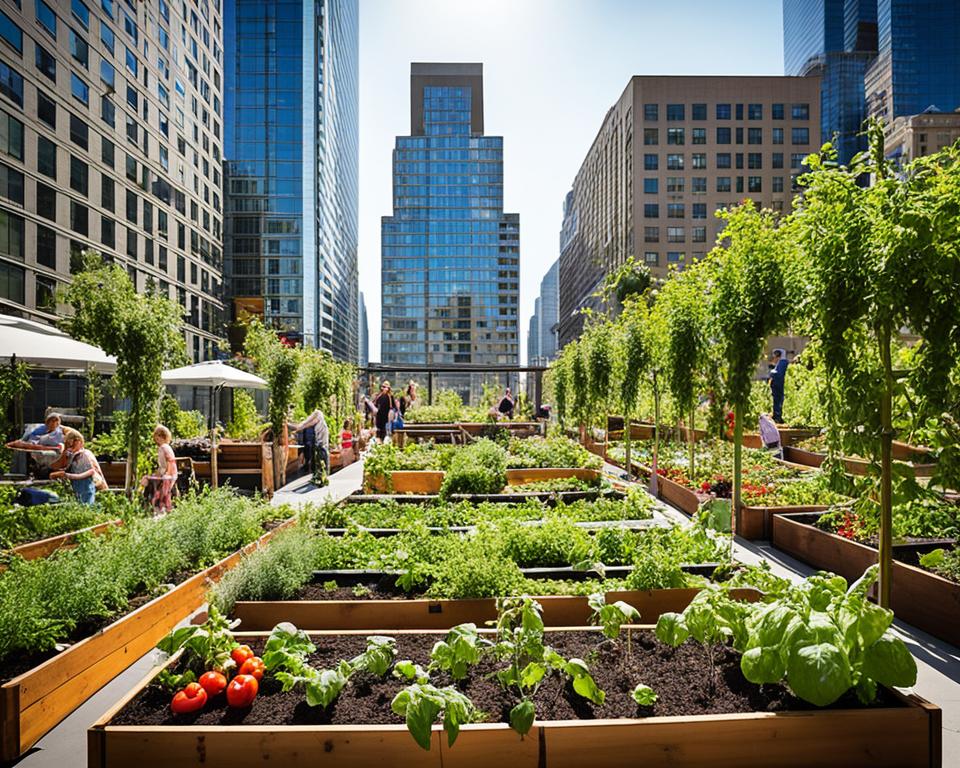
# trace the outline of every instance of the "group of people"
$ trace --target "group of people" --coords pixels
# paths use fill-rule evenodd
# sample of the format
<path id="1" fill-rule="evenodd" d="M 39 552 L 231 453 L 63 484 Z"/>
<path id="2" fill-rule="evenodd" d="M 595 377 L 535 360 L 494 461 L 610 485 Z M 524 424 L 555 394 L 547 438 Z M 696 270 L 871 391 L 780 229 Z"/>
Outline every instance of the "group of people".
<path id="1" fill-rule="evenodd" d="M 377 438 L 382 441 L 396 429 L 402 428 L 404 424 L 404 418 L 408 410 L 418 402 L 416 382 L 410 381 L 405 391 L 398 396 L 393 391 L 389 381 L 385 380 L 381 384 L 380 391 L 373 400 L 369 397 L 364 398 L 364 403 L 366 414 L 375 424 Z"/>
<path id="2" fill-rule="evenodd" d="M 330 431 L 325 417 L 321 409 L 316 409 L 300 422 L 287 422 L 288 433 L 299 434 L 300 443 L 303 447 L 304 461 L 311 474 L 314 484 L 322 486 L 327 484 L 330 471 Z M 340 444 L 341 454 L 353 455 L 353 436 L 351 420 L 347 419 L 343 423 L 340 435 Z"/>
<path id="3" fill-rule="evenodd" d="M 77 430 L 63 425 L 61 414 L 51 413 L 46 416 L 44 424 L 26 433 L 23 438 L 6 444 L 11 449 L 30 452 L 34 456 L 38 476 L 54 480 L 68 480 L 76 498 L 81 504 L 95 504 L 97 492 L 108 488 L 103 471 L 94 453 L 86 447 L 83 435 Z M 153 439 L 158 449 L 157 460 L 158 472 L 141 478 L 141 486 L 145 489 L 152 485 L 150 501 L 155 512 L 162 513 L 171 510 L 178 472 L 175 456 L 171 444 L 171 431 L 163 425 L 157 425 L 153 432 Z"/>

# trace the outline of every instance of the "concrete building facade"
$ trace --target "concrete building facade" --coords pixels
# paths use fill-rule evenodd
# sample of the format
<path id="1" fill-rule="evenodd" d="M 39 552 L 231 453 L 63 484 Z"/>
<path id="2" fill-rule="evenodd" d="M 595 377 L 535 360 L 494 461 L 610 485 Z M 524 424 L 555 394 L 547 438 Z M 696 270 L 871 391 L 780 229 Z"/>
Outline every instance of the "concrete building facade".
<path id="1" fill-rule="evenodd" d="M 125 267 L 141 292 L 151 285 L 183 306 L 188 351 L 196 361 L 213 356 L 222 333 L 222 227 L 223 33 L 220 1 L 135 3 L 36 0 L 4 3 L 0 11 L 0 310 L 52 322 L 57 315 L 56 293 L 81 266 L 80 251 L 90 248 L 101 251 L 106 259 Z"/>
<path id="2" fill-rule="evenodd" d="M 715 211 L 749 199 L 766 208 L 787 214 L 803 158 L 819 148 L 820 86 L 819 77 L 741 76 L 635 76 L 609 111 L 574 180 L 564 208 L 559 265 L 558 346 L 562 346 L 581 335 L 583 322 L 581 312 L 604 277 L 632 257 L 648 266 L 656 277 L 704 255 L 713 245 L 723 222 L 714 216 Z"/>

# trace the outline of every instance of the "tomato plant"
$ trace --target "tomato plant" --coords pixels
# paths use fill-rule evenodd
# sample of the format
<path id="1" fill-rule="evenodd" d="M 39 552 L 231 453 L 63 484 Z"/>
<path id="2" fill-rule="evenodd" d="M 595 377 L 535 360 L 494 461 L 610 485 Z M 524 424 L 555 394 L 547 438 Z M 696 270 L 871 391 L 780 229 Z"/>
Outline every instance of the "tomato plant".
<path id="1" fill-rule="evenodd" d="M 227 685 L 227 679 L 222 673 L 214 671 L 209 671 L 200 676 L 198 682 L 201 687 L 206 691 L 209 696 L 216 696 L 223 692 Z"/>
<path id="2" fill-rule="evenodd" d="M 258 692 L 259 686 L 258 680 L 254 676 L 246 674 L 239 674 L 231 680 L 226 689 L 226 695 L 228 706 L 235 708 L 245 708 L 251 706 Z"/>
<path id="3" fill-rule="evenodd" d="M 207 691 L 197 683 L 193 682 L 188 684 L 174 695 L 171 704 L 171 710 L 176 714 L 186 714 L 198 711 L 206 705 L 208 698 Z"/>

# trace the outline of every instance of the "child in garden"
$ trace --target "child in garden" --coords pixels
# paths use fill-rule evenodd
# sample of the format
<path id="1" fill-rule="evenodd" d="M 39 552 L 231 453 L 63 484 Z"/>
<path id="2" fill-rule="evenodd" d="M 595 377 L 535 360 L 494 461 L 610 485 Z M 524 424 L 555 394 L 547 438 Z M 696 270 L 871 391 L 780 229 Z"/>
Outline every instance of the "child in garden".
<path id="1" fill-rule="evenodd" d="M 353 435 L 351 429 L 351 421 L 348 419 L 344 421 L 341 434 L 341 449 L 342 463 L 345 464 L 353 460 Z"/>
<path id="2" fill-rule="evenodd" d="M 51 472 L 50 479 L 57 479 L 64 478 L 69 480 L 79 503 L 91 505 L 96 502 L 96 490 L 106 490 L 106 485 L 101 468 L 95 456 L 90 450 L 85 448 L 83 436 L 79 432 L 71 431 L 65 436 L 65 446 L 68 463 L 66 469 L 59 469 Z"/>
<path id="3" fill-rule="evenodd" d="M 153 439 L 158 447 L 158 474 L 144 477 L 141 481 L 141 485 L 146 489 L 152 479 L 154 486 L 151 502 L 155 514 L 161 514 L 172 510 L 172 498 L 178 475 L 178 469 L 174 452 L 170 444 L 172 437 L 170 430 L 164 425 L 158 425 L 153 432 Z"/>

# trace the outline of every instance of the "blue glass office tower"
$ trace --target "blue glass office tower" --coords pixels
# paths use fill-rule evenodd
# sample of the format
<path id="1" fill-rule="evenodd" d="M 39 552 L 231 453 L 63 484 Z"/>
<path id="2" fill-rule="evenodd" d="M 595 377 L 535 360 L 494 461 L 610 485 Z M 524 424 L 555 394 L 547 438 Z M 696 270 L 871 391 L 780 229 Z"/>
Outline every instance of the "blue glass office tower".
<path id="1" fill-rule="evenodd" d="M 876 28 L 877 0 L 783 0 L 784 47 L 784 74 L 797 76 L 818 73 L 821 77 L 821 141 L 833 141 L 843 162 L 849 161 L 854 154 L 865 149 L 865 139 L 860 134 L 866 115 L 864 92 L 864 76 L 876 52 Z"/>
<path id="2" fill-rule="evenodd" d="M 960 105 L 960 0 L 877 0 L 878 54 L 866 77 L 866 94 L 869 114 L 891 121 L 896 117 L 914 115 L 933 107 L 942 112 L 954 112 Z"/>
<path id="3" fill-rule="evenodd" d="M 358 0 L 227 0 L 225 14 L 225 174 L 226 188 L 225 275 L 229 297 L 235 307 L 261 308 L 266 322 L 308 345 L 325 348 L 341 359 L 358 360 L 357 213 L 358 209 Z"/>
<path id="4" fill-rule="evenodd" d="M 483 81 L 481 64 L 413 64 L 411 68 L 411 135 L 398 137 L 393 154 L 393 215 L 382 219 L 382 363 L 423 365 L 460 364 L 519 364 L 519 215 L 503 213 L 503 138 L 483 135 Z"/>

